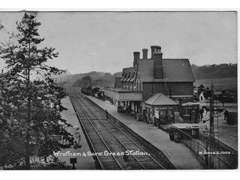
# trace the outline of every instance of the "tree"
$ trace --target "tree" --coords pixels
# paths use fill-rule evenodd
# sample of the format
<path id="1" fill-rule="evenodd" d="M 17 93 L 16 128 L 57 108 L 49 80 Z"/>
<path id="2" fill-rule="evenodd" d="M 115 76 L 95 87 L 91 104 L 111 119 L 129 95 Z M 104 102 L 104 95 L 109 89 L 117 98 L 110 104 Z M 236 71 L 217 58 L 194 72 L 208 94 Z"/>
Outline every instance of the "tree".
<path id="1" fill-rule="evenodd" d="M 25 13 L 21 21 L 22 22 L 17 22 L 17 29 L 19 33 L 13 37 L 18 41 L 9 41 L 8 43 L 2 44 L 1 57 L 6 62 L 6 72 L 1 74 L 0 81 L 0 90 L 2 100 L 0 114 L 0 149 L 1 153 L 0 158 L 0 166 L 9 165 L 16 166 L 16 167 L 24 165 L 26 169 L 30 169 L 30 155 L 38 155 L 40 150 L 44 156 L 46 156 L 59 149 L 59 144 L 54 140 L 53 135 L 60 133 L 62 130 L 59 121 L 66 123 L 66 120 L 62 119 L 60 112 L 65 109 L 61 104 L 61 100 L 65 95 L 62 88 L 55 84 L 50 76 L 60 74 L 65 71 L 46 65 L 47 60 L 58 57 L 58 53 L 56 53 L 54 48 L 39 48 L 39 45 L 45 40 L 38 34 L 38 27 L 42 24 L 36 20 L 36 15 Z M 41 76 L 41 80 L 34 80 L 33 75 Z"/>
<path id="2" fill-rule="evenodd" d="M 91 86 L 92 84 L 92 78 L 90 76 L 86 76 L 81 79 L 83 85 L 86 86 Z"/>
<path id="3" fill-rule="evenodd" d="M 193 64 L 192 64 L 191 68 L 192 66 L 193 73 L 196 79 L 203 79 L 218 78 L 222 78 L 237 77 L 237 64 L 221 64 L 217 65 L 215 64 L 211 65 L 197 66 Z"/>

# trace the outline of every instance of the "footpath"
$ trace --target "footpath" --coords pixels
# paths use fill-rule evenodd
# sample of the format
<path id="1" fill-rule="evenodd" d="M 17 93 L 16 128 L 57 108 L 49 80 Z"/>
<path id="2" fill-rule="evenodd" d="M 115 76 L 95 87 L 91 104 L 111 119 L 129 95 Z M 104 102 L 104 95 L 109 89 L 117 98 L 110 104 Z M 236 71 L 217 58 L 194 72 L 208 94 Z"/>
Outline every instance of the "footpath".
<path id="1" fill-rule="evenodd" d="M 97 104 L 104 109 L 106 109 L 109 113 L 127 126 L 133 131 L 138 134 L 147 141 L 163 152 L 166 156 L 177 169 L 203 169 L 203 168 L 194 156 L 192 152 L 184 145 L 180 143 L 176 143 L 170 140 L 169 137 L 168 133 L 167 133 L 153 125 L 154 124 L 148 124 L 144 122 L 140 121 L 138 121 L 131 116 L 128 115 L 124 113 L 118 113 L 117 110 L 117 106 L 113 105 L 110 104 L 109 101 L 103 101 L 99 99 L 89 96 L 87 96 L 88 98 Z"/>

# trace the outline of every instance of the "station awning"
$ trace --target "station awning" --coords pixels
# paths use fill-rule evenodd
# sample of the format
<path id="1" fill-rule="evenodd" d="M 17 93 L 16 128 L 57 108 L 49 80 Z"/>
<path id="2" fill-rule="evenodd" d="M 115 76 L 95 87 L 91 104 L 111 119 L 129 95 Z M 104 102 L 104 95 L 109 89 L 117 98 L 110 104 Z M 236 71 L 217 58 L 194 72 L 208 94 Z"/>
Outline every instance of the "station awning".
<path id="1" fill-rule="evenodd" d="M 142 101 L 142 92 L 137 91 L 123 90 L 125 89 L 115 88 L 106 88 L 108 89 L 104 89 L 104 95 L 110 98 L 114 99 L 118 101 Z"/>

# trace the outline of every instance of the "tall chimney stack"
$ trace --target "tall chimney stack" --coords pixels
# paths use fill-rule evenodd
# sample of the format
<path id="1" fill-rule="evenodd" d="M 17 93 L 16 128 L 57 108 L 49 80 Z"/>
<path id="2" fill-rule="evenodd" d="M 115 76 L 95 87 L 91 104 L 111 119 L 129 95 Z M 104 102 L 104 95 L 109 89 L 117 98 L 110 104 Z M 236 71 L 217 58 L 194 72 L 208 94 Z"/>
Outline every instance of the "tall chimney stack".
<path id="1" fill-rule="evenodd" d="M 153 52 L 154 68 L 154 79 L 162 79 L 164 78 L 163 71 L 162 56 L 163 55 L 161 51 L 161 47 L 159 46 L 155 46 L 154 53 Z"/>
<path id="2" fill-rule="evenodd" d="M 151 46 L 151 59 L 155 58 L 154 57 L 154 53 L 157 52 L 161 52 L 161 47 L 159 46 Z"/>
<path id="3" fill-rule="evenodd" d="M 160 52 L 155 52 L 153 55 L 154 62 L 157 62 L 158 66 L 162 66 L 162 55 L 164 55 Z"/>
<path id="4" fill-rule="evenodd" d="M 143 59 L 147 59 L 147 57 L 148 49 L 144 48 L 143 50 L 142 48 L 143 55 Z"/>
<path id="5" fill-rule="evenodd" d="M 133 66 L 137 65 L 137 62 L 140 58 L 140 52 L 133 52 L 134 58 Z"/>

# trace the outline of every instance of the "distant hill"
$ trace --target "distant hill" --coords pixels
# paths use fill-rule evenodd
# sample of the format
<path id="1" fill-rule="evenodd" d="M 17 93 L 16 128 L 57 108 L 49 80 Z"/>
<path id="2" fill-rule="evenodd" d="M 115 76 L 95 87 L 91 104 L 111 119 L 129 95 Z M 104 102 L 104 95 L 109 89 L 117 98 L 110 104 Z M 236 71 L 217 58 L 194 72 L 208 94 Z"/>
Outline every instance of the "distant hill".
<path id="1" fill-rule="evenodd" d="M 217 90 L 235 90 L 236 92 L 237 88 L 237 77 L 232 77 L 230 78 L 219 78 L 203 79 L 197 79 L 195 80 L 194 85 L 195 87 L 199 87 L 201 84 L 205 86 L 203 87 L 209 87 L 210 89 L 210 87 L 213 82 L 214 89 Z"/>
<path id="2" fill-rule="evenodd" d="M 215 65 L 217 64 L 210 65 L 198 66 L 193 64 L 191 65 L 192 69 L 195 79 L 204 79 L 221 78 L 228 78 L 237 77 L 237 64 L 223 64 Z"/>
<path id="3" fill-rule="evenodd" d="M 91 77 L 93 85 L 95 85 L 103 87 L 109 86 L 107 87 L 112 87 L 114 86 L 115 78 L 121 76 L 122 73 L 120 72 L 115 73 L 112 75 L 111 73 L 101 72 L 92 71 L 92 72 L 85 73 L 73 74 L 64 74 L 58 77 L 57 80 L 59 83 L 64 82 L 65 82 L 79 86 L 83 85 L 82 84 L 81 82 L 82 78 L 87 77 L 87 76 Z"/>
<path id="4" fill-rule="evenodd" d="M 225 64 L 215 65 L 217 64 L 210 65 L 198 66 L 193 64 L 191 65 L 194 76 L 196 80 L 197 84 L 205 82 L 206 81 L 197 81 L 200 80 L 208 79 L 229 78 L 237 78 L 237 64 Z M 56 77 L 59 83 L 64 82 L 81 86 L 81 81 L 83 77 L 85 77 L 89 76 L 92 80 L 93 85 L 95 85 L 103 87 L 109 86 L 110 87 L 114 87 L 115 77 L 121 77 L 123 72 L 119 72 L 112 74 L 111 73 L 92 71 L 93 72 L 74 74 L 70 74 L 67 70 L 67 72 Z M 234 80 L 233 85 L 235 88 L 236 84 Z M 229 79 L 227 79 L 228 84 L 229 83 Z"/>
<path id="5" fill-rule="evenodd" d="M 197 87 L 202 84 L 203 85 L 206 87 L 210 87 L 211 85 L 212 82 L 215 90 L 225 90 L 227 89 L 232 90 L 237 90 L 237 64 L 223 64 L 215 65 L 217 64 L 209 65 L 199 66 L 192 64 L 192 70 L 195 77 L 195 81 L 194 86 Z"/>
<path id="6" fill-rule="evenodd" d="M 57 80 L 57 82 L 65 82 L 67 77 L 72 75 L 71 74 L 68 70 L 65 70 L 65 73 L 63 73 L 59 75 L 54 75 L 51 77 L 55 80 Z"/>

